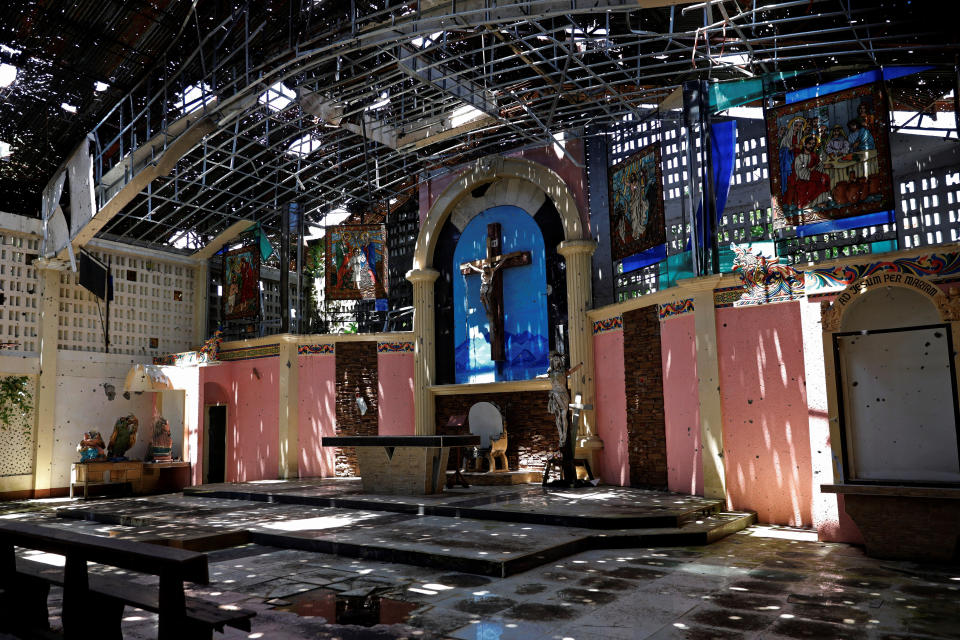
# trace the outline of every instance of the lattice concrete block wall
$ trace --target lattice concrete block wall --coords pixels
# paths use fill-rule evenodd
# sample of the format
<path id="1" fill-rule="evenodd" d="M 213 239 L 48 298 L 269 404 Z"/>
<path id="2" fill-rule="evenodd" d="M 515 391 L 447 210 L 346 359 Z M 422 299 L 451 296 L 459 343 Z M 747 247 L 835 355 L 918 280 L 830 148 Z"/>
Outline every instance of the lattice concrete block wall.
<path id="1" fill-rule="evenodd" d="M 194 270 L 188 263 L 151 255 L 132 255 L 124 252 L 100 249 L 91 252 L 104 263 L 109 260 L 114 281 L 114 299 L 110 305 L 110 352 L 131 355 L 156 355 L 187 350 L 193 346 Z M 61 350 L 80 351 L 104 351 L 104 341 L 101 318 L 105 321 L 103 302 L 78 284 L 78 274 L 68 271 L 61 273 L 60 294 L 60 325 L 58 333 L 58 345 Z"/>
<path id="2" fill-rule="evenodd" d="M 18 426 L 0 427 L 0 477 L 5 477 L 21 475 L 32 475 L 34 467 L 34 432 L 36 397 L 36 376 L 30 376 L 29 389 L 34 400 L 32 403 L 34 408 L 25 418 L 24 424 L 29 425 L 30 429 L 25 429 Z M 0 372 L 0 378 L 5 377 L 6 373 Z"/>
<path id="3" fill-rule="evenodd" d="M 40 238 L 0 231 L 0 293 L 3 301 L 0 305 L 0 343 L 8 343 L 5 352 L 37 353 L 39 349 L 38 330 L 40 298 L 36 271 L 30 262 L 39 254 Z"/>

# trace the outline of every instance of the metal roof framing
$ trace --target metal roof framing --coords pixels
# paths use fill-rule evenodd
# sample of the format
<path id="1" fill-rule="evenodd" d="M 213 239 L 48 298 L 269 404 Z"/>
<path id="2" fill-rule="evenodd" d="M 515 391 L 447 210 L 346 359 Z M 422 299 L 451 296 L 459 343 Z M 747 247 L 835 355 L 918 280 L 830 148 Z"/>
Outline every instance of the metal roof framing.
<path id="1" fill-rule="evenodd" d="M 200 119 L 210 131 L 180 153 L 166 175 L 158 175 L 124 204 L 100 230 L 100 235 L 167 250 L 195 251 L 239 219 L 255 219 L 273 233 L 285 202 L 300 201 L 311 223 L 320 224 L 330 210 L 383 210 L 428 177 L 490 154 L 555 143 L 561 133 L 612 131 L 650 117 L 674 118 L 656 107 L 686 79 L 736 80 L 778 71 L 808 71 L 814 79 L 796 78 L 797 87 L 859 67 L 927 63 L 941 68 L 894 99 L 936 110 L 956 80 L 953 60 L 960 47 L 949 25 L 930 20 L 922 4 L 899 0 L 857 3 L 852 0 L 713 0 L 699 5 L 668 0 L 416 0 L 277 0 L 273 2 L 160 0 L 115 4 L 80 0 L 69 14 L 38 16 L 35 4 L 23 0 L 4 10 L 12 28 L 0 32 L 3 55 L 26 74 L 3 90 L 3 110 L 24 113 L 29 100 L 40 98 L 59 138 L 36 146 L 42 125 L 24 114 L 0 126 L 0 140 L 11 142 L 15 153 L 0 164 L 0 189 L 16 193 L 15 212 L 36 215 L 41 187 L 82 135 L 92 135 L 100 206 L 159 158 Z M 32 64 L 76 75 L 75 83 L 110 82 L 109 103 L 91 88 L 74 91 L 82 109 L 76 118 L 60 112 L 56 85 L 45 95 L 27 77 Z M 42 37 L 67 22 L 67 45 L 91 44 L 81 57 L 90 64 L 86 73 Z M 261 97 L 280 81 L 292 96 L 312 96 L 327 112 L 308 108 L 304 98 L 279 98 L 281 109 Z M 470 105 L 483 115 L 470 126 L 451 121 L 452 114 Z M 82 33 L 81 25 L 104 23 L 100 36 Z"/>

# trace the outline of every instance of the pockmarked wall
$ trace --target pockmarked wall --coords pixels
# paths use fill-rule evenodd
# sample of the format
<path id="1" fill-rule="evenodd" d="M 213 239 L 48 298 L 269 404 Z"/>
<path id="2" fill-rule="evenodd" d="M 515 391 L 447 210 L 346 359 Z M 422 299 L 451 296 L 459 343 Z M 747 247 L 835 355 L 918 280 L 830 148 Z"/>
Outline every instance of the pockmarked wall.
<path id="1" fill-rule="evenodd" d="M 401 342 L 391 343 L 379 342 L 377 360 L 378 378 L 378 403 L 379 435 L 415 435 L 415 419 L 413 386 L 414 366 L 414 346 L 412 342 Z"/>
<path id="2" fill-rule="evenodd" d="M 201 389 L 208 383 L 215 383 L 226 393 L 227 419 L 227 455 L 226 478 L 227 482 L 246 481 L 277 478 L 279 466 L 279 358 L 275 356 L 224 362 L 216 365 L 201 367 L 200 382 Z M 203 411 L 203 404 L 210 404 L 205 397 L 198 410 Z M 199 460 L 203 460 L 203 452 L 199 451 Z"/>
<path id="3" fill-rule="evenodd" d="M 154 394 L 149 393 L 122 395 L 127 373 L 133 364 L 146 362 L 146 358 L 138 358 L 131 355 L 60 351 L 57 356 L 56 399 L 51 487 L 57 489 L 69 487 L 71 463 L 80 461 L 77 446 L 85 431 L 98 430 L 107 444 L 117 419 L 132 413 L 139 419 L 139 427 L 136 445 L 126 454 L 130 459 L 142 459 L 149 436 L 154 413 Z"/>
<path id="4" fill-rule="evenodd" d="M 630 481 L 629 446 L 627 430 L 627 415 L 625 390 L 624 337 L 622 316 L 617 316 L 593 322 L 594 358 L 597 434 L 603 442 L 600 473 L 603 483 L 620 486 L 628 486 Z"/>
<path id="5" fill-rule="evenodd" d="M 336 362 L 334 354 L 335 344 L 301 345 L 298 358 L 299 374 L 298 378 L 299 418 L 298 440 L 300 448 L 299 471 L 301 477 L 326 477 L 335 475 L 335 457 L 333 448 L 321 448 L 321 437 L 336 435 Z"/>
<path id="6" fill-rule="evenodd" d="M 668 317 L 661 320 L 661 349 L 663 376 L 664 409 L 666 430 L 667 466 L 668 490 L 689 494 L 703 495 L 703 477 L 701 455 L 701 439 L 696 360 L 696 339 L 695 318 L 693 313 L 686 313 L 675 317 Z"/>
<path id="7" fill-rule="evenodd" d="M 716 320 L 723 417 L 724 459 L 726 474 L 728 507 L 735 509 L 754 509 L 761 522 L 808 527 L 812 524 L 812 464 L 806 395 L 803 344 L 799 302 L 716 309 Z"/>

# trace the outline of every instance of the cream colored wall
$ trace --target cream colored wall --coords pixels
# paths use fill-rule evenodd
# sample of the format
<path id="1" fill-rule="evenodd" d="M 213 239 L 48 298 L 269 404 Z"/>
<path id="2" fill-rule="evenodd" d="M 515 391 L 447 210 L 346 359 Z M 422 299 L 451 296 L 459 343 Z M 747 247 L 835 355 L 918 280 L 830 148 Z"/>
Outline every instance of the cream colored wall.
<path id="1" fill-rule="evenodd" d="M 137 444 L 131 457 L 135 456 L 137 449 L 145 446 L 141 441 L 148 433 L 153 411 L 153 393 L 131 394 L 129 400 L 123 397 L 123 387 L 127 373 L 133 364 L 144 360 L 125 355 L 61 351 L 58 355 L 53 450 L 53 462 L 50 486 L 54 488 L 67 487 L 69 482 L 70 464 L 80 459 L 76 447 L 85 431 L 98 429 L 107 443 L 117 418 L 132 413 L 141 421 Z M 103 384 L 112 384 L 115 390 L 114 400 L 108 400 Z"/>

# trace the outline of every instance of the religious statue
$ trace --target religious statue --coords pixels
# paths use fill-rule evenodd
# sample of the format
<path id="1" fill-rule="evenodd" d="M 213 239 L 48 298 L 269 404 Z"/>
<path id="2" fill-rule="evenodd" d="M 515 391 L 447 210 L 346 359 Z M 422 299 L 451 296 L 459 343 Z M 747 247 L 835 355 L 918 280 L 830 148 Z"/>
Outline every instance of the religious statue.
<path id="1" fill-rule="evenodd" d="M 222 327 L 218 326 L 211 337 L 205 341 L 199 352 L 202 361 L 206 362 L 210 362 L 219 360 L 220 347 L 223 340 L 223 332 Z"/>
<path id="2" fill-rule="evenodd" d="M 493 280 L 494 276 L 506 263 L 502 261 L 491 267 L 490 263 L 485 263 L 479 266 L 473 263 L 465 263 L 464 267 L 480 274 L 480 287 L 479 296 L 492 332 L 496 322 L 496 311 L 494 305 Z"/>
<path id="3" fill-rule="evenodd" d="M 481 279 L 480 286 L 480 298 L 489 326 L 489 339 L 491 346 L 491 361 L 506 361 L 506 337 L 504 333 L 504 317 L 502 269 L 528 265 L 532 263 L 530 251 L 518 251 L 502 254 L 501 224 L 491 222 L 487 227 L 486 257 L 461 264 L 460 271 L 463 276 L 479 274 Z"/>
<path id="4" fill-rule="evenodd" d="M 93 430 L 83 433 L 83 437 L 76 449 L 80 454 L 80 463 L 106 460 L 105 445 L 102 437 L 99 432 L 100 431 Z"/>
<path id="5" fill-rule="evenodd" d="M 172 460 L 172 440 L 169 423 L 164 417 L 159 416 L 154 424 L 153 435 L 148 447 L 147 458 L 156 462 L 167 462 Z"/>
<path id="6" fill-rule="evenodd" d="M 566 369 L 564 355 L 557 351 L 551 351 L 549 358 L 550 363 L 547 373 L 551 383 L 548 400 L 548 410 L 555 418 L 560 440 L 561 450 L 566 446 L 570 432 L 568 414 L 570 406 L 570 397 L 568 389 L 568 378 L 582 367 L 582 362 L 571 370 Z"/>
<path id="7" fill-rule="evenodd" d="M 124 454 L 135 445 L 136 441 L 139 422 L 134 414 L 130 414 L 120 418 L 116 422 L 108 446 L 108 457 L 110 460 L 125 459 Z"/>

